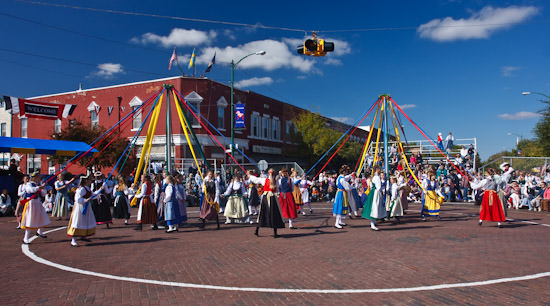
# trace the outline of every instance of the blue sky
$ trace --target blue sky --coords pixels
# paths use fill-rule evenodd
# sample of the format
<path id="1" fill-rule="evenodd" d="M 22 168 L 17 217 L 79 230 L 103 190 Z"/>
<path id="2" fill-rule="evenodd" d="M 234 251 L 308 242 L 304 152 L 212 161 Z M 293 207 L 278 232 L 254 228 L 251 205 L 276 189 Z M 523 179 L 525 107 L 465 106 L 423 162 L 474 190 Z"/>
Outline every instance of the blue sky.
<path id="1" fill-rule="evenodd" d="M 550 43 L 547 38 L 550 31 L 549 2 L 544 0 L 492 1 L 471 0 L 437 1 L 345 1 L 341 2 L 281 1 L 277 2 L 249 1 L 73 1 L 51 0 L 39 2 L 2 0 L 0 30 L 3 40 L 0 50 L 0 61 L 3 72 L 0 76 L 0 94 L 25 97 L 75 90 L 81 82 L 84 88 L 89 88 L 179 75 L 178 69 L 167 70 L 173 48 L 177 46 L 180 65 L 188 76 L 187 62 L 194 47 L 197 54 L 197 74 L 201 74 L 216 51 L 216 64 L 207 77 L 228 84 L 230 79 L 230 61 L 251 52 L 266 50 L 266 56 L 252 56 L 243 61 L 234 74 L 238 86 L 351 123 L 373 103 L 379 94 L 390 93 L 397 103 L 408 105 L 407 113 L 434 138 L 439 131 L 446 135 L 450 130 L 458 138 L 477 137 L 482 160 L 496 152 L 515 147 L 516 137 L 509 132 L 530 138 L 537 119 L 535 112 L 543 107 L 536 95 L 522 96 L 521 92 L 527 90 L 550 94 Z M 314 30 L 319 31 L 318 36 L 336 43 L 336 51 L 320 59 L 297 55 L 294 47 Z M 71 6 L 258 25 L 254 27 L 127 14 L 115 14 L 45 4 L 58 4 Z M 407 139 L 420 139 L 421 135 L 406 123 Z"/>

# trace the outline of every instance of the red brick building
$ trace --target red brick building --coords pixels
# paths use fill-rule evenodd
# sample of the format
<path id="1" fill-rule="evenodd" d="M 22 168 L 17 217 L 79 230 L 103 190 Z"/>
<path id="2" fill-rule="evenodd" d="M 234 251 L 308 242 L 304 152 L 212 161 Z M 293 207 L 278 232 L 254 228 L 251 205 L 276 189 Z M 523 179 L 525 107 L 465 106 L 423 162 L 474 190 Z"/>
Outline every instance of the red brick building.
<path id="1" fill-rule="evenodd" d="M 13 137 L 21 137 L 50 139 L 54 131 L 68 127 L 71 120 L 78 120 L 91 125 L 97 124 L 107 127 L 113 126 L 122 118 L 130 113 L 132 109 L 140 105 L 166 84 L 171 85 L 185 97 L 187 101 L 199 109 L 202 115 L 229 139 L 231 128 L 230 86 L 205 78 L 173 77 L 169 78 L 54 94 L 29 98 L 33 100 L 77 105 L 73 114 L 66 119 L 54 121 L 13 116 Z M 300 161 L 300 156 L 292 156 L 294 145 L 289 137 L 294 128 L 292 121 L 297 114 L 307 110 L 249 91 L 235 90 L 234 98 L 235 104 L 240 103 L 245 104 L 245 128 L 235 132 L 235 142 L 244 153 L 256 162 L 264 158 L 267 162 Z M 173 103 L 171 101 L 172 134 L 173 144 L 172 155 L 175 159 L 190 158 L 191 155 Z M 165 160 L 166 124 L 166 103 L 163 103 L 151 151 L 151 160 Z M 193 128 L 208 159 L 224 160 L 224 151 L 215 143 L 192 115 L 193 121 Z M 46 157 L 29 155 L 24 157 L 20 165 L 23 172 L 29 172 L 39 168 L 44 173 L 55 166 Z M 122 131 L 121 136 L 130 138 L 134 136 L 150 108 L 146 107 L 142 112 L 133 117 L 128 127 Z M 343 132 L 348 129 L 348 125 L 326 118 L 327 127 Z M 136 144 L 136 155 L 139 151 L 144 142 L 148 124 L 147 121 Z M 352 140 L 364 142 L 367 136 L 367 131 L 358 130 Z M 218 136 L 218 140 L 227 148 L 228 141 Z"/>

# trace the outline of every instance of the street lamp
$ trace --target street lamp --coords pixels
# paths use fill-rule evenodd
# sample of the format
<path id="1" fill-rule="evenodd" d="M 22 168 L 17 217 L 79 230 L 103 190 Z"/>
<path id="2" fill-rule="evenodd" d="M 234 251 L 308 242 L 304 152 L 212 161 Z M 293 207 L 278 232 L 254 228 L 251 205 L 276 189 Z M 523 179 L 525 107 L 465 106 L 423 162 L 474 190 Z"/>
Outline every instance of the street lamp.
<path id="1" fill-rule="evenodd" d="M 543 96 L 547 98 L 548 99 L 550 99 L 550 96 L 543 93 L 537 92 L 524 91 L 523 93 L 522 91 L 522 95 L 525 95 L 523 96 L 534 94 Z"/>
<path id="2" fill-rule="evenodd" d="M 235 121 L 234 115 L 235 117 L 234 110 L 234 71 L 238 64 L 246 58 L 253 55 L 265 55 L 267 51 L 260 51 L 258 52 L 254 52 L 247 55 L 241 58 L 236 62 L 233 59 L 231 62 L 231 142 L 230 146 L 231 154 L 232 156 L 234 153 L 234 119 Z"/>

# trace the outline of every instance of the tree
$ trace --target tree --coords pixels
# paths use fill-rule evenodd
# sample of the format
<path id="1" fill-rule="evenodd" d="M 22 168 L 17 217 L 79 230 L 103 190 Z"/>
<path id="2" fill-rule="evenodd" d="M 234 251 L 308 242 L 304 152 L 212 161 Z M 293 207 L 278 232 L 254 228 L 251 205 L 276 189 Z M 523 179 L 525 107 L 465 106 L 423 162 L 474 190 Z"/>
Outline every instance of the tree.
<path id="1" fill-rule="evenodd" d="M 307 156 L 310 167 L 325 153 L 329 150 L 329 149 L 338 139 L 341 135 L 341 133 L 326 127 L 326 119 L 318 113 L 302 112 L 296 116 L 293 122 L 297 129 L 297 133 L 294 138 L 299 145 L 297 150 L 301 156 Z M 329 169 L 336 169 L 342 164 L 346 163 L 353 167 L 361 153 L 362 146 L 358 142 L 348 141 L 338 152 L 328 165 Z M 342 141 L 325 157 L 325 162 L 339 146 Z M 319 168 L 323 165 L 320 162 Z"/>
<path id="2" fill-rule="evenodd" d="M 128 139 L 117 136 L 116 131 L 100 143 L 96 148 L 99 151 L 104 150 L 100 153 L 96 153 L 82 158 L 77 162 L 82 166 L 86 166 L 93 157 L 93 160 L 88 167 L 94 166 L 97 168 L 114 166 L 122 153 L 129 143 Z M 77 141 L 84 142 L 88 144 L 92 143 L 106 132 L 105 128 L 101 126 L 90 127 L 89 124 L 85 124 L 79 121 L 73 121 L 70 126 L 58 133 L 52 135 L 52 139 L 60 140 Z M 61 164 L 66 162 L 69 158 L 62 156 L 52 156 L 52 160 Z M 128 162 L 135 162 L 135 159 L 130 159 L 130 157 Z M 103 149 L 110 141 L 111 143 L 107 148 Z M 127 165 L 129 168 L 133 167 L 133 165 Z"/>

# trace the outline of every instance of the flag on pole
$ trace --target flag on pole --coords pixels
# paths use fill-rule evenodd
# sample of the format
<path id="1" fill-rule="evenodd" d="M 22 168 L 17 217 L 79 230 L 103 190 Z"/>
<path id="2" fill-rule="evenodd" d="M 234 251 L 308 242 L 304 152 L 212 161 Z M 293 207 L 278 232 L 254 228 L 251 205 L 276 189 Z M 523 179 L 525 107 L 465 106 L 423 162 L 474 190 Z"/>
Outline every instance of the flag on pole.
<path id="1" fill-rule="evenodd" d="M 169 70 L 171 70 L 171 66 L 174 61 L 177 62 L 177 59 L 176 48 L 174 48 L 172 55 L 170 59 L 169 66 Z"/>
<path id="2" fill-rule="evenodd" d="M 189 62 L 188 69 L 192 69 L 190 68 L 194 67 L 195 63 L 195 49 L 194 49 Z"/>
<path id="3" fill-rule="evenodd" d="M 65 104 L 62 114 L 62 118 L 66 118 L 71 115 L 74 111 L 76 107 L 76 105 L 69 104 Z"/>
<path id="4" fill-rule="evenodd" d="M 211 69 L 215 63 L 215 61 L 216 53 L 215 53 L 211 61 L 208 65 L 208 66 L 205 71 L 205 74 L 209 72 L 210 72 Z"/>
<path id="5" fill-rule="evenodd" d="M 19 99 L 16 97 L 4 96 L 5 107 L 6 111 L 7 111 L 11 110 L 11 114 L 18 114 L 19 112 Z"/>

